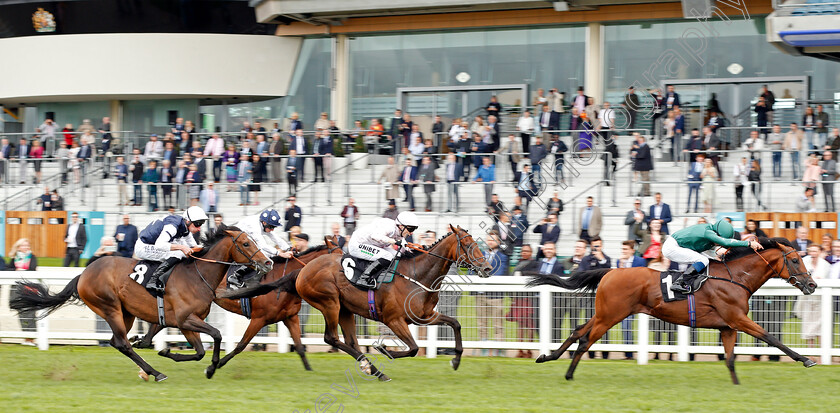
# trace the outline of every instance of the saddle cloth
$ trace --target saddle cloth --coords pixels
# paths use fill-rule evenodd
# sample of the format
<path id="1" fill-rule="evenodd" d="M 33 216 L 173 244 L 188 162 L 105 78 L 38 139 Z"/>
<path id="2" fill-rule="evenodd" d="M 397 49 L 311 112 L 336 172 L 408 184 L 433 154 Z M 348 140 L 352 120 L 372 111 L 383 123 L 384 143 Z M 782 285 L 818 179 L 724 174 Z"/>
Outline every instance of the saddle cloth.
<path id="1" fill-rule="evenodd" d="M 682 275 L 682 272 L 678 271 L 667 271 L 663 272 L 660 272 L 660 287 L 663 299 L 667 302 L 686 300 L 687 295 L 676 292 L 670 289 L 676 279 Z M 699 275 L 692 281 L 692 292 L 695 293 L 699 290 L 708 278 L 708 275 Z"/>
<path id="2" fill-rule="evenodd" d="M 369 287 L 360 281 L 362 275 L 367 267 L 372 264 L 372 262 L 356 258 L 346 253 L 343 254 L 340 262 L 345 275 L 350 283 L 362 289 L 368 289 Z M 394 272 L 383 269 L 377 273 L 375 278 L 377 285 L 392 282 L 394 278 Z"/>
<path id="3" fill-rule="evenodd" d="M 157 261 L 142 260 L 142 261 L 137 262 L 133 268 L 133 272 L 129 276 L 130 278 L 145 288 L 147 285 L 151 276 L 162 263 Z M 161 283 L 165 286 L 171 274 L 173 267 L 161 277 Z"/>

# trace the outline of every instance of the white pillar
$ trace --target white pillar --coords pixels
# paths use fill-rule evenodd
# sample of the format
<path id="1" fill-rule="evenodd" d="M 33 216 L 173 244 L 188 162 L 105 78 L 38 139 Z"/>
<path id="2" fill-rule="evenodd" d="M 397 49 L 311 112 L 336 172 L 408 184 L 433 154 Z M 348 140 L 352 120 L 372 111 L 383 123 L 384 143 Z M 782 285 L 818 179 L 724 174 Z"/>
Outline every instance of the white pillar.
<path id="1" fill-rule="evenodd" d="M 649 323 L 650 317 L 648 314 L 640 313 L 638 315 L 638 344 L 639 348 L 637 352 L 637 364 L 642 365 L 647 365 L 649 357 Z"/>
<path id="2" fill-rule="evenodd" d="M 291 342 L 291 336 L 289 331 L 286 327 L 284 323 L 277 323 L 278 341 L 278 353 L 289 353 L 289 346 Z M 303 330 L 303 326 L 300 326 L 301 330 Z"/>
<path id="3" fill-rule="evenodd" d="M 585 39 L 585 95 L 595 98 L 597 104 L 603 103 L 604 95 L 603 85 L 604 75 L 604 69 L 603 38 L 602 34 L 603 26 L 599 23 L 588 23 L 586 28 Z"/>
<path id="4" fill-rule="evenodd" d="M 352 126 L 349 111 L 349 97 L 350 75 L 349 54 L 348 39 L 346 34 L 340 34 L 333 37 L 332 54 L 331 102 L 331 111 L 330 115 L 331 119 L 335 120 L 338 127 L 342 129 L 347 129 Z"/>
<path id="5" fill-rule="evenodd" d="M 36 321 L 36 337 L 37 345 L 39 350 L 49 350 L 49 325 L 48 316 L 41 319 Z M 41 310 L 39 316 L 43 315 L 47 310 Z"/>
<path id="6" fill-rule="evenodd" d="M 820 288 L 821 302 L 820 310 L 821 312 L 821 320 L 823 320 L 821 324 L 820 341 L 820 364 L 827 365 L 831 364 L 832 337 L 832 330 L 834 317 L 833 310 L 833 288 Z"/>
<path id="7" fill-rule="evenodd" d="M 436 358 L 437 354 L 438 344 L 438 335 L 439 329 L 443 327 L 439 325 L 428 325 L 426 331 L 427 329 L 427 333 L 426 358 Z"/>
<path id="8" fill-rule="evenodd" d="M 678 349 L 677 353 L 678 357 L 678 361 L 689 361 L 690 330 L 689 326 L 679 325 L 677 331 L 677 341 Z"/>
<path id="9" fill-rule="evenodd" d="M 551 332 L 552 320 L 552 311 L 551 291 L 548 287 L 544 286 L 539 288 L 539 348 L 540 354 L 549 354 L 551 351 L 551 342 L 552 336 Z"/>
<path id="10" fill-rule="evenodd" d="M 235 340 L 235 313 L 225 311 L 223 333 L 224 350 L 228 353 L 232 352 L 235 348 L 237 344 Z"/>

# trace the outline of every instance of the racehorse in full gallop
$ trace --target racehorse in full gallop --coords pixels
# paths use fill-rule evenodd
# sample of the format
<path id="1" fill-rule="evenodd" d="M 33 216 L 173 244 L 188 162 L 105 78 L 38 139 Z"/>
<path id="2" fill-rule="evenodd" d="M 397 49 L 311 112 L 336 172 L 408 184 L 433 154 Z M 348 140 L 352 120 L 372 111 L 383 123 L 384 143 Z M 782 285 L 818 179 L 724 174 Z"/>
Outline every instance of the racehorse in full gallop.
<path id="1" fill-rule="evenodd" d="M 299 273 L 284 277 L 280 281 L 235 291 L 226 298 L 239 298 L 267 293 L 275 289 L 296 293 L 324 315 L 326 325 L 324 339 L 327 344 L 337 347 L 360 362 L 364 371 L 386 382 L 391 379 L 375 367 L 361 351 L 356 336 L 354 314 L 383 322 L 409 349 L 404 351 L 388 351 L 381 347 L 377 349 L 391 358 L 414 357 L 419 349 L 408 328 L 408 324 L 448 325 L 454 329 L 456 357 L 451 361 L 454 370 L 458 368 L 463 350 L 459 323 L 456 319 L 439 313 L 435 310 L 442 281 L 452 265 L 467 267 L 486 277 L 492 269 L 474 239 L 463 228 L 450 226 L 451 232 L 426 250 L 413 252 L 402 256 L 396 269 L 398 275 L 393 282 L 385 284 L 375 291 L 373 303 L 368 300 L 368 293 L 350 284 L 340 262 L 342 257 L 332 254 L 317 258 L 304 267 Z M 340 325 L 344 336 L 344 342 L 339 340 L 338 331 Z"/>
<path id="2" fill-rule="evenodd" d="M 734 367 L 734 348 L 738 330 L 742 331 L 779 349 L 794 360 L 802 362 L 806 368 L 815 365 L 813 361 L 793 351 L 748 317 L 750 296 L 770 278 L 779 277 L 800 289 L 806 295 L 812 294 L 817 286 L 789 241 L 783 238 L 758 238 L 759 242 L 767 251 L 755 251 L 748 247 L 734 247 L 722 257 L 722 262 L 713 262 L 709 270 L 710 278 L 695 294 L 696 310 L 696 327 L 720 329 L 728 367 L 734 384 L 739 384 Z M 535 362 L 540 363 L 557 359 L 575 342 L 579 343 L 565 377 L 571 381 L 576 367 L 584 353 L 613 326 L 631 314 L 645 313 L 675 324 L 690 325 L 688 301 L 665 302 L 660 287 L 660 272 L 645 268 L 586 270 L 565 279 L 553 274 L 535 275 L 529 285 L 552 285 L 572 290 L 582 289 L 596 292 L 594 317 L 576 329 L 560 348 L 547 355 L 541 355 Z"/>
<path id="3" fill-rule="evenodd" d="M 312 370 L 307 359 L 301 340 L 301 328 L 298 316 L 301 306 L 302 299 L 295 294 L 282 292 L 275 294 L 268 294 L 255 297 L 250 301 L 250 322 L 234 350 L 228 351 L 215 368 L 208 368 L 205 373 L 210 378 L 216 370 L 221 368 L 234 357 L 243 351 L 260 330 L 266 326 L 282 321 L 288 329 L 295 345 L 295 351 L 299 354 L 306 370 Z M 264 278 L 264 282 L 273 282 L 300 269 L 307 263 L 323 255 L 335 253 L 340 256 L 341 250 L 331 242 L 331 238 L 325 236 L 325 245 L 315 246 L 301 253 L 297 258 L 289 259 L 278 257 L 272 258 L 275 264 L 273 268 Z M 241 301 L 221 298 L 217 298 L 213 301 L 225 310 L 245 316 Z M 155 323 L 150 328 L 148 333 L 139 341 L 133 344 L 135 348 L 145 348 L 152 347 L 152 338 L 163 329 Z M 217 295 L 223 294 L 228 290 L 226 281 L 222 281 L 215 291 Z"/>
<path id="4" fill-rule="evenodd" d="M 221 335 L 217 329 L 203 321 L 209 313 L 215 290 L 225 275 L 230 264 L 239 263 L 252 267 L 261 273 L 269 272 L 273 264 L 256 246 L 252 239 L 235 227 L 226 227 L 222 225 L 211 234 L 205 252 L 196 254 L 174 268 L 167 284 L 164 297 L 164 316 L 167 327 L 178 327 L 196 352 L 194 355 L 174 354 L 165 349 L 160 354 L 177 361 L 199 360 L 206 354 L 198 333 L 209 334 L 214 340 L 212 367 L 218 365 L 221 342 Z M 136 317 L 151 323 L 158 322 L 156 298 L 148 293 L 145 288 L 128 276 L 138 261 L 129 258 L 119 257 L 104 257 L 94 262 L 75 278 L 58 294 L 50 294 L 47 286 L 34 282 L 20 281 L 23 293 L 11 302 L 10 307 L 18 311 L 47 309 L 50 313 L 73 299 L 80 299 L 93 311 L 108 322 L 113 332 L 110 344 L 131 359 L 143 370 L 142 376 L 145 380 L 150 374 L 159 382 L 168 377 L 154 369 L 133 350 L 126 334 L 130 329 Z"/>

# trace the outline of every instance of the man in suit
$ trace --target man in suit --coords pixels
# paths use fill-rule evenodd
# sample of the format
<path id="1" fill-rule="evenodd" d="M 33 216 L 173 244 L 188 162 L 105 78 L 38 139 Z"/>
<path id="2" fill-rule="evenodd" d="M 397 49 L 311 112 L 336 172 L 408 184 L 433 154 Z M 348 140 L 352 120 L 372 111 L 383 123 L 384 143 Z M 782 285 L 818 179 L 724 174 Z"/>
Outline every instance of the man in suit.
<path id="1" fill-rule="evenodd" d="M 298 180 L 298 170 L 299 158 L 295 155 L 297 155 L 296 150 L 292 149 L 289 152 L 289 157 L 287 160 L 286 170 L 287 174 L 287 180 L 289 188 L 289 192 L 292 196 L 296 193 Z"/>
<path id="2" fill-rule="evenodd" d="M 541 234 L 540 244 L 551 243 L 556 244 L 559 239 L 560 231 L 559 225 L 557 225 L 557 214 L 550 214 L 547 218 L 543 218 L 540 223 L 534 227 L 533 232 Z M 542 250 L 538 254 L 537 259 L 542 258 Z"/>
<path id="3" fill-rule="evenodd" d="M 666 113 L 671 110 L 676 106 L 681 106 L 679 94 L 675 92 L 675 89 L 673 85 L 667 85 L 667 92 L 665 96 L 665 105 L 666 105 L 665 109 Z"/>
<path id="4" fill-rule="evenodd" d="M 436 178 L 433 166 L 431 162 L 431 158 L 427 156 L 422 158 L 422 163 L 418 171 L 417 180 L 424 183 L 424 192 L 426 196 L 426 203 L 425 212 L 432 212 L 432 194 L 435 190 L 435 184 Z"/>
<path id="5" fill-rule="evenodd" d="M 5 138 L 0 139 L 0 182 L 4 183 L 8 183 L 8 174 L 6 173 L 9 166 L 9 161 L 12 157 L 14 152 L 12 146 L 6 137 Z"/>
<path id="6" fill-rule="evenodd" d="M 790 241 L 791 243 L 800 256 L 804 256 L 807 255 L 807 248 L 813 243 L 808 237 L 808 228 L 804 226 L 800 226 L 796 228 L 796 238 Z"/>
<path id="7" fill-rule="evenodd" d="M 302 221 L 302 211 L 300 207 L 295 204 L 296 200 L 296 196 L 291 196 L 287 199 L 289 204 L 286 208 L 284 216 L 285 223 L 284 230 L 288 232 L 291 228 L 296 226 L 300 226 Z"/>
<path id="8" fill-rule="evenodd" d="M 708 125 L 703 128 L 703 148 L 707 153 L 708 158 L 711 159 L 717 170 L 718 176 L 719 178 L 721 174 L 720 166 L 718 165 L 719 157 L 717 152 L 715 152 L 720 146 L 720 141 L 717 136 Z"/>
<path id="9" fill-rule="evenodd" d="M 509 134 L 507 140 L 501 145 L 500 149 L 502 155 L 506 155 L 512 171 L 513 181 L 516 181 L 517 166 L 522 157 L 520 154 L 523 152 L 521 142 L 517 140 L 515 134 Z"/>
<path id="10" fill-rule="evenodd" d="M 17 150 L 16 156 L 19 160 L 19 178 L 20 184 L 25 184 L 27 175 L 28 161 L 29 155 L 31 148 L 28 142 L 25 138 L 21 138 Z"/>
<path id="11" fill-rule="evenodd" d="M 513 255 L 516 240 L 513 235 L 513 229 L 511 223 L 511 217 L 507 214 L 501 214 L 498 221 L 494 224 L 493 229 L 498 234 L 499 248 L 508 256 Z"/>
<path id="12" fill-rule="evenodd" d="M 648 215 L 645 218 L 645 222 L 649 224 L 652 219 L 660 220 L 662 224 L 661 232 L 665 234 L 669 234 L 669 232 L 667 224 L 672 221 L 672 217 L 670 207 L 667 203 L 662 202 L 662 194 L 658 192 L 654 195 L 655 203 L 650 206 Z"/>
<path id="13" fill-rule="evenodd" d="M 628 212 L 625 219 L 625 224 L 628 228 L 627 240 L 635 240 L 638 238 L 635 233 L 634 229 L 636 224 L 640 224 L 648 220 L 645 213 L 641 208 L 641 200 L 637 198 L 634 202 L 634 209 L 629 211 Z"/>
<path id="14" fill-rule="evenodd" d="M 599 235 L 602 225 L 602 216 L 600 208 L 594 205 L 594 198 L 590 195 L 587 199 L 587 205 L 580 210 L 580 222 L 578 231 L 580 238 L 588 242 Z"/>
<path id="15" fill-rule="evenodd" d="M 77 212 L 73 212 L 71 215 L 72 223 L 67 226 L 65 234 L 66 252 L 63 262 L 63 267 L 69 267 L 72 262 L 75 267 L 79 267 L 80 255 L 85 247 L 87 240 L 86 231 L 83 223 L 79 222 L 79 216 Z"/>
<path id="16" fill-rule="evenodd" d="M 220 182 L 221 176 L 222 160 L 221 156 L 224 152 L 225 148 L 224 140 L 217 134 L 214 134 L 206 143 L 204 153 L 205 156 L 210 156 L 213 161 L 213 166 L 214 182 Z M 172 165 L 176 165 L 176 163 L 172 161 Z"/>
<path id="17" fill-rule="evenodd" d="M 293 149 L 298 157 L 309 153 L 309 146 L 307 142 L 302 129 L 294 130 L 294 134 L 291 139 L 289 148 L 291 153 Z M 296 177 L 299 182 L 304 182 L 305 168 L 305 158 L 298 158 L 296 161 Z"/>
<path id="18" fill-rule="evenodd" d="M 497 151 L 500 146 L 500 134 L 501 130 L 500 125 L 496 116 L 494 115 L 489 115 L 487 119 L 490 130 L 491 139 L 492 141 L 490 151 Z"/>
<path id="19" fill-rule="evenodd" d="M 650 196 L 650 171 L 653 170 L 653 160 L 650 147 L 647 143 L 645 137 L 635 131 L 634 133 L 636 140 L 634 148 L 635 148 L 635 155 L 634 170 L 640 172 L 642 182 L 643 182 L 641 191 L 639 196 Z"/>
<path id="20" fill-rule="evenodd" d="M 281 155 L 283 155 L 285 148 L 285 142 L 281 139 L 281 135 L 278 131 L 272 134 L 272 141 L 269 145 L 269 155 L 271 159 L 272 182 L 281 182 L 283 174 L 282 161 Z"/>
<path id="21" fill-rule="evenodd" d="M 416 183 L 418 173 L 418 169 L 413 163 L 411 159 L 407 157 L 405 166 L 400 176 L 400 182 L 402 182 L 406 195 L 406 199 L 409 204 L 410 211 L 415 211 L 415 204 L 413 194 L 413 190 Z"/>
<path id="22" fill-rule="evenodd" d="M 447 184 L 447 190 L 448 194 L 447 201 L 447 213 L 452 212 L 457 212 L 459 209 L 459 201 L 458 184 L 461 180 L 463 172 L 463 169 L 457 161 L 455 154 L 451 153 L 447 155 L 447 160 L 445 166 L 446 173 L 445 177 Z"/>
<path id="23" fill-rule="evenodd" d="M 514 177 L 517 183 L 516 188 L 521 201 L 524 202 L 524 212 L 527 214 L 530 203 L 534 197 L 539 195 L 540 186 L 538 184 L 539 174 L 531 172 L 531 165 L 526 163 L 522 166 L 523 170 L 520 172 L 516 172 Z"/>
<path id="24" fill-rule="evenodd" d="M 87 175 L 88 166 L 91 159 L 93 155 L 94 149 L 89 142 L 82 142 L 82 145 L 77 155 L 79 165 L 83 183 L 85 187 L 89 187 L 89 183 Z"/>
<path id="25" fill-rule="evenodd" d="M 577 90 L 577 94 L 572 100 L 572 107 L 578 109 L 578 113 L 583 113 L 589 101 L 589 96 L 585 95 L 583 86 L 579 86 Z"/>
<path id="26" fill-rule="evenodd" d="M 124 214 L 122 218 L 123 220 L 123 224 L 117 226 L 114 235 L 114 237 L 117 242 L 117 253 L 121 256 L 129 258 L 133 257 L 135 244 L 138 238 L 138 232 L 137 227 L 131 224 L 129 214 Z"/>
<path id="27" fill-rule="evenodd" d="M 321 182 L 325 182 L 325 171 L 327 176 L 332 176 L 332 159 L 334 151 L 334 146 L 333 135 L 329 134 L 325 129 L 322 133 L 321 139 L 318 142 L 318 152 L 321 156 L 322 163 Z"/>
<path id="28" fill-rule="evenodd" d="M 328 132 L 324 130 L 319 130 L 315 132 L 312 147 L 312 151 L 315 156 L 314 161 L 315 168 L 315 172 L 314 177 L 312 183 L 318 182 L 318 176 L 320 170 L 321 180 L 323 183 L 324 179 L 324 163 L 323 152 L 321 151 L 323 147 L 321 142 L 322 140 L 322 136 L 326 136 L 329 138 Z"/>
<path id="29" fill-rule="evenodd" d="M 164 150 L 162 160 L 168 160 L 172 166 L 177 163 L 178 151 L 175 149 L 173 141 L 167 141 L 164 146 Z"/>
<path id="30" fill-rule="evenodd" d="M 623 241 L 620 258 L 616 262 L 616 268 L 646 267 L 647 264 L 645 259 L 634 254 L 635 250 L 635 242 L 631 240 Z M 632 328 L 632 323 L 634 319 L 634 315 L 630 315 L 621 321 L 621 325 L 623 341 L 624 345 L 629 345 L 633 344 L 633 337 L 634 331 Z M 625 360 L 633 360 L 632 352 L 625 352 Z"/>
<path id="31" fill-rule="evenodd" d="M 550 139 L 551 136 L 548 131 L 559 129 L 554 125 L 553 118 L 553 114 L 550 110 L 549 105 L 543 105 L 541 113 L 539 113 L 538 118 L 536 124 L 537 127 L 535 132 L 542 135 L 544 139 Z"/>
<path id="32" fill-rule="evenodd" d="M 698 153 L 703 150 L 703 137 L 700 136 L 699 130 L 695 128 L 691 130 L 691 135 L 685 146 L 683 150 L 683 160 L 687 155 L 687 160 L 691 163 L 695 162 Z"/>
<path id="33" fill-rule="evenodd" d="M 641 106 L 639 97 L 635 92 L 635 88 L 631 85 L 628 90 L 624 96 L 624 102 L 622 103 L 626 110 L 629 118 L 628 129 L 634 129 L 635 127 L 636 116 L 637 111 Z"/>
<path id="34" fill-rule="evenodd" d="M 304 128 L 303 124 L 301 120 L 299 120 L 299 116 L 297 112 L 293 112 L 295 113 L 292 113 L 289 120 L 289 124 L 288 131 L 292 132 L 296 132 L 298 130 L 303 130 Z"/>
<path id="35" fill-rule="evenodd" d="M 522 246 L 524 241 L 524 234 L 529 226 L 528 222 L 527 217 L 519 206 L 514 206 L 510 223 L 515 246 Z"/>

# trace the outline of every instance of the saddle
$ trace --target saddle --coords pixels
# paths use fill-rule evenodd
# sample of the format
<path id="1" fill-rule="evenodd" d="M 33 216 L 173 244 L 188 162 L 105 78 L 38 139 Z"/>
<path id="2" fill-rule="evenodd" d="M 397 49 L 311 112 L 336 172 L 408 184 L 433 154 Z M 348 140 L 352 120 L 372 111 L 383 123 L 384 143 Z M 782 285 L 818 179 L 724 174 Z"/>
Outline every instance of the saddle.
<path id="1" fill-rule="evenodd" d="M 676 279 L 684 275 L 682 271 L 665 271 L 660 273 L 660 287 L 663 298 L 665 302 L 679 301 L 687 299 L 688 295 L 676 292 L 670 289 L 671 286 Z M 696 293 L 702 286 L 708 278 L 708 267 L 704 274 L 697 275 L 691 280 L 691 290 L 692 294 Z"/>
<path id="2" fill-rule="evenodd" d="M 341 266 L 349 282 L 356 287 L 364 291 L 374 289 L 378 289 L 379 285 L 392 282 L 394 278 L 394 272 L 390 269 L 394 266 L 393 262 L 390 267 L 381 269 L 374 277 L 375 281 L 375 285 L 369 285 L 361 278 L 367 267 L 374 262 L 359 259 L 345 253 L 340 260 Z"/>
<path id="3" fill-rule="evenodd" d="M 133 268 L 133 272 L 128 276 L 133 280 L 145 288 L 147 287 L 150 277 L 162 263 L 157 261 L 142 260 L 137 262 Z M 161 283 L 165 287 L 174 267 L 173 265 L 160 279 Z"/>

